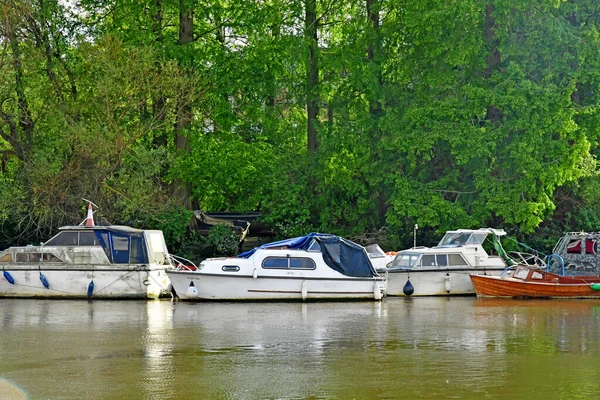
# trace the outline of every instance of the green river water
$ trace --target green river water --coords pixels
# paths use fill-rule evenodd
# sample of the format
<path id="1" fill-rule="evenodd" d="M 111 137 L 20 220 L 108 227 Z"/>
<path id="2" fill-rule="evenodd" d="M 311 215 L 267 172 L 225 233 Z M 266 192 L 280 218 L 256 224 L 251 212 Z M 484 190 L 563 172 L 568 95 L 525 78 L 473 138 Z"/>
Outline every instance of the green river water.
<path id="1" fill-rule="evenodd" d="M 0 299 L 0 399 L 398 399 L 597 399 L 600 392 L 600 300 L 497 300 L 462 297 L 458 298 L 387 298 L 380 302 L 248 303 L 191 303 L 164 301 L 91 301 Z"/>

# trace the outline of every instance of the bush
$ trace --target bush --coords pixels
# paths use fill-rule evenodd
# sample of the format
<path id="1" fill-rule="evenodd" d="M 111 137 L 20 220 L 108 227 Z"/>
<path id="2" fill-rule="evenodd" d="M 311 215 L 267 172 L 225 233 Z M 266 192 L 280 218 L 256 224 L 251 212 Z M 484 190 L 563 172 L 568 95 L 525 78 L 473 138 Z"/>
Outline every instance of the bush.
<path id="1" fill-rule="evenodd" d="M 217 224 L 210 229 L 205 241 L 213 250 L 214 254 L 217 256 L 232 256 L 239 253 L 239 239 L 231 227 L 225 224 Z"/>

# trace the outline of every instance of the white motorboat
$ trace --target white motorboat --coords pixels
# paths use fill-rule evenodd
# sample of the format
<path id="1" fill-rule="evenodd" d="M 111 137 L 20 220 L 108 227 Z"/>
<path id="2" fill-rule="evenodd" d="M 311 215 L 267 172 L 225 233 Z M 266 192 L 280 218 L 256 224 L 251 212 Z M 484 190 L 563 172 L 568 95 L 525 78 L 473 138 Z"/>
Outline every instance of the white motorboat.
<path id="1" fill-rule="evenodd" d="M 378 273 L 386 277 L 386 294 L 392 296 L 422 296 L 445 295 L 474 295 L 475 293 L 470 277 L 471 274 L 489 275 L 500 275 L 508 266 L 506 260 L 513 264 L 502 248 L 499 238 L 506 235 L 505 230 L 486 228 L 476 230 L 468 229 L 461 229 L 447 232 L 436 247 L 416 247 L 398 252 L 394 261 L 385 268 L 377 269 Z M 484 242 L 490 234 L 492 238 L 492 244 L 499 255 L 489 255 L 483 247 Z"/>
<path id="2" fill-rule="evenodd" d="M 61 227 L 58 234 L 39 246 L 10 247 L 0 253 L 0 297 L 88 298 L 157 298 L 163 296 L 171 296 L 171 289 L 166 270 L 175 267 L 173 256 L 169 255 L 162 231 L 155 230 L 140 230 L 125 226 L 95 226 L 93 219 L 93 212 L 90 204 L 87 217 L 81 225 Z"/>
<path id="3" fill-rule="evenodd" d="M 364 247 L 334 235 L 312 233 L 305 236 L 263 245 L 235 257 L 207 259 L 201 262 L 197 269 L 193 266 L 166 271 L 177 296 L 183 300 L 287 300 L 334 299 L 358 299 L 362 298 L 380 300 L 384 295 L 384 280 L 376 272 Z"/>

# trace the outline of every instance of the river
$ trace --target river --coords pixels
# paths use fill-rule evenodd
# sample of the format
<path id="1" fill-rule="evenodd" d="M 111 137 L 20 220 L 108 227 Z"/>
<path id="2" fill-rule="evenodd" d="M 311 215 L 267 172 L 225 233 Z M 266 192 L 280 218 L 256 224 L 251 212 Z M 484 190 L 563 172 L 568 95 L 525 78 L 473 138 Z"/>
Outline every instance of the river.
<path id="1" fill-rule="evenodd" d="M 516 399 L 593 399 L 600 393 L 600 300 L 504 300 L 441 297 L 437 298 L 387 298 L 380 302 L 242 303 L 193 303 L 162 301 L 97 301 L 0 299 L 0 399 L 350 399 Z"/>

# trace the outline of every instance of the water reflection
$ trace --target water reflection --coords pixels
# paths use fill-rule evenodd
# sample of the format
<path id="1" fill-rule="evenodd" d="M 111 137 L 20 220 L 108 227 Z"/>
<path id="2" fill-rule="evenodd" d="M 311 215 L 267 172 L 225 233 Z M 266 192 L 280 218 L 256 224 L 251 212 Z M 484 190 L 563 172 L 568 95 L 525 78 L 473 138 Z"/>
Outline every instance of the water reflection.
<path id="1" fill-rule="evenodd" d="M 8 379 L 34 398 L 87 399 L 121 398 L 182 399 L 207 398 L 416 398 L 501 398 L 522 397 L 569 398 L 590 396 L 600 388 L 595 361 L 600 354 L 600 301 L 489 300 L 470 298 L 388 298 L 382 302 L 280 303 L 188 303 L 164 301 L 112 301 L 0 300 L 1 339 L 0 344 L 0 378 Z"/>

